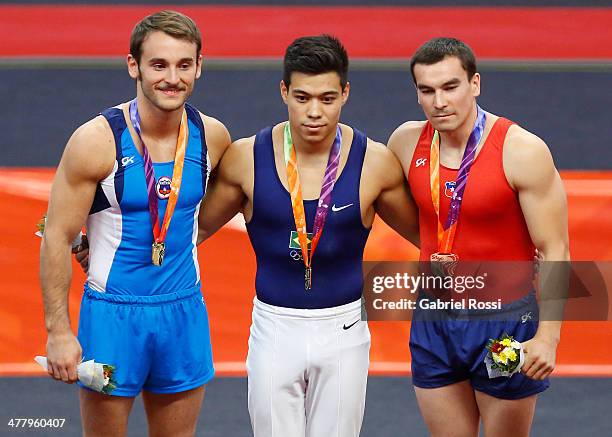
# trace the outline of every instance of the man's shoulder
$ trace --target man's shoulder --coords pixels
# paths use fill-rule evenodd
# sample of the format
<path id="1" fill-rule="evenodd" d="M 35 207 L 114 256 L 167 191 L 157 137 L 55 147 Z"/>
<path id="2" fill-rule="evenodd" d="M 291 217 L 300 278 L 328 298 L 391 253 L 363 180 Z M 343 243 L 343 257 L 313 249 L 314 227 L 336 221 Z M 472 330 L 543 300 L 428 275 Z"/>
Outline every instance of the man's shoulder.
<path id="1" fill-rule="evenodd" d="M 225 125 L 219 120 L 213 117 L 198 111 L 198 113 L 202 121 L 205 130 L 206 142 L 213 169 L 217 164 L 231 143 L 231 137 L 229 132 Z"/>
<path id="2" fill-rule="evenodd" d="M 251 162 L 253 159 L 253 151 L 255 140 L 255 135 L 250 137 L 240 138 L 232 142 L 229 146 L 226 153 L 226 157 L 224 157 L 224 161 L 227 158 L 234 165 L 239 163 L 243 163 L 246 161 Z"/>
<path id="3" fill-rule="evenodd" d="M 405 153 L 414 151 L 415 148 L 421 134 L 427 122 L 425 121 L 407 121 L 398 127 L 391 135 L 388 142 L 388 146 L 396 155 L 401 156 Z"/>
<path id="4" fill-rule="evenodd" d="M 517 189 L 537 183 L 538 180 L 556 170 L 552 156 L 548 147 L 544 141 L 536 135 L 517 125 L 512 125 L 508 131 L 504 143 L 503 156 L 504 168 L 508 180 L 511 186 Z"/>
<path id="5" fill-rule="evenodd" d="M 414 121 L 407 121 L 398 126 L 392 134 L 399 135 L 419 135 L 427 123 L 427 120 L 418 120 Z"/>
<path id="6" fill-rule="evenodd" d="M 521 160 L 524 159 L 531 159 L 537 157 L 543 153 L 549 153 L 548 147 L 542 139 L 533 133 L 513 123 L 509 128 L 504 141 L 504 153 L 506 156 Z"/>
<path id="7" fill-rule="evenodd" d="M 64 166 L 69 171 L 90 178 L 100 180 L 107 176 L 112 170 L 116 158 L 115 147 L 115 139 L 111 128 L 106 119 L 101 114 L 83 124 L 77 128 L 68 141 L 62 159 Z"/>
<path id="8" fill-rule="evenodd" d="M 210 116 L 198 111 L 199 115 L 202 120 L 206 133 L 207 140 L 210 137 L 219 137 L 222 139 L 229 139 L 230 137 L 229 132 L 225 125 L 221 121 L 214 117 Z"/>
<path id="9" fill-rule="evenodd" d="M 391 150 L 386 145 L 367 138 L 366 152 L 363 165 L 363 169 L 369 180 L 379 183 L 383 186 L 392 185 L 399 178 L 403 178 L 401 167 L 397 158 Z"/>
<path id="10" fill-rule="evenodd" d="M 253 136 L 241 138 L 234 141 L 230 147 L 238 153 L 243 153 L 248 150 L 253 148 L 255 141 L 256 136 L 254 134 Z"/>
<path id="11" fill-rule="evenodd" d="M 106 118 L 101 115 L 99 115 L 84 123 L 77 128 L 72 135 L 69 141 L 69 145 L 71 144 L 78 145 L 79 148 L 84 149 L 92 149 L 97 150 L 101 147 L 108 147 L 108 145 L 112 145 L 114 150 L 114 138 L 112 130 Z"/>

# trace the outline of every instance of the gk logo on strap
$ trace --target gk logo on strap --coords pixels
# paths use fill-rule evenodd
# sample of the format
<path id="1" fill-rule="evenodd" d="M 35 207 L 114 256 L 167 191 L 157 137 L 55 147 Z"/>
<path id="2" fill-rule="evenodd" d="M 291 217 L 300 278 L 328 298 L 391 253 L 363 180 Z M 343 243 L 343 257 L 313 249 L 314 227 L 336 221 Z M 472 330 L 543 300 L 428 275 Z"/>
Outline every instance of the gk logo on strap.
<path id="1" fill-rule="evenodd" d="M 418 158 L 415 163 L 415 167 L 419 168 L 417 167 L 424 166 L 426 164 L 427 158 Z"/>

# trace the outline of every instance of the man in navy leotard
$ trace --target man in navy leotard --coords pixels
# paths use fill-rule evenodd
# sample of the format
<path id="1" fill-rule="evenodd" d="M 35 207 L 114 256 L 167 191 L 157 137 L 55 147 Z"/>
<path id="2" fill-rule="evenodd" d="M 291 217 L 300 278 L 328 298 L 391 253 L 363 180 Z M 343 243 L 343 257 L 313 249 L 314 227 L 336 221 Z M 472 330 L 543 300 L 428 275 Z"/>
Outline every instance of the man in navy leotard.
<path id="1" fill-rule="evenodd" d="M 414 239 L 417 234 L 416 212 L 407 201 L 409 197 L 399 162 L 386 147 L 367 138 L 361 131 L 339 123 L 340 113 L 349 96 L 347 52 L 336 38 L 324 36 L 298 38 L 286 49 L 283 78 L 280 84 L 281 95 L 288 108 L 288 121 L 264 129 L 252 137 L 238 140 L 229 147 L 219 166 L 219 172 L 206 197 L 200 239 L 206 238 L 239 211 L 243 213 L 257 260 L 256 292 L 247 363 L 251 423 L 256 437 L 285 436 L 324 436 L 355 437 L 359 435 L 363 416 L 369 356 L 370 336 L 366 322 L 361 321 L 362 269 L 363 249 L 376 213 L 405 236 Z"/>

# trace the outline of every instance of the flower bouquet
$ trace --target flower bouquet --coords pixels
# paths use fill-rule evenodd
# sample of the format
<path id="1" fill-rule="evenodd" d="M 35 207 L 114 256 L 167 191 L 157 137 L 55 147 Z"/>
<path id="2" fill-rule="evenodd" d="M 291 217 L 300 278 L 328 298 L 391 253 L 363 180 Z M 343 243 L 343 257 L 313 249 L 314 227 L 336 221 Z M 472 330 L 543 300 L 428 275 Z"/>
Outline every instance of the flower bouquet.
<path id="1" fill-rule="evenodd" d="M 517 341 L 511 336 L 505 333 L 499 339 L 489 339 L 486 348 L 488 352 L 484 361 L 486 365 L 489 377 L 492 378 L 503 376 L 510 377 L 514 374 L 519 372 L 524 362 L 524 353 L 521 343 Z"/>
<path id="2" fill-rule="evenodd" d="M 93 359 L 88 361 L 82 362 L 77 366 L 77 378 L 83 385 L 97 392 L 105 394 L 110 394 L 116 387 L 116 381 L 114 377 L 115 370 L 115 366 L 101 363 L 96 363 Z M 46 370 L 47 370 L 47 361 L 46 357 L 40 356 L 36 356 L 34 360 Z"/>

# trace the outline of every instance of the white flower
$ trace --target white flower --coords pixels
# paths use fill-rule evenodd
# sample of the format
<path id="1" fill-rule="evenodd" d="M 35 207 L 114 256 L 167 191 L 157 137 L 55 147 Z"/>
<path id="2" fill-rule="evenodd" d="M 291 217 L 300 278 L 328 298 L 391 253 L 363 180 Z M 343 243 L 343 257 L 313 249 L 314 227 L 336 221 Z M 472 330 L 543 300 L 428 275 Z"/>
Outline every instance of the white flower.
<path id="1" fill-rule="evenodd" d="M 520 349 L 521 347 L 521 343 L 517 341 L 512 341 L 511 343 L 511 347 L 515 349 Z"/>
<path id="2" fill-rule="evenodd" d="M 104 380 L 104 386 L 107 386 L 109 384 L 110 380 L 108 377 L 105 377 Z"/>

